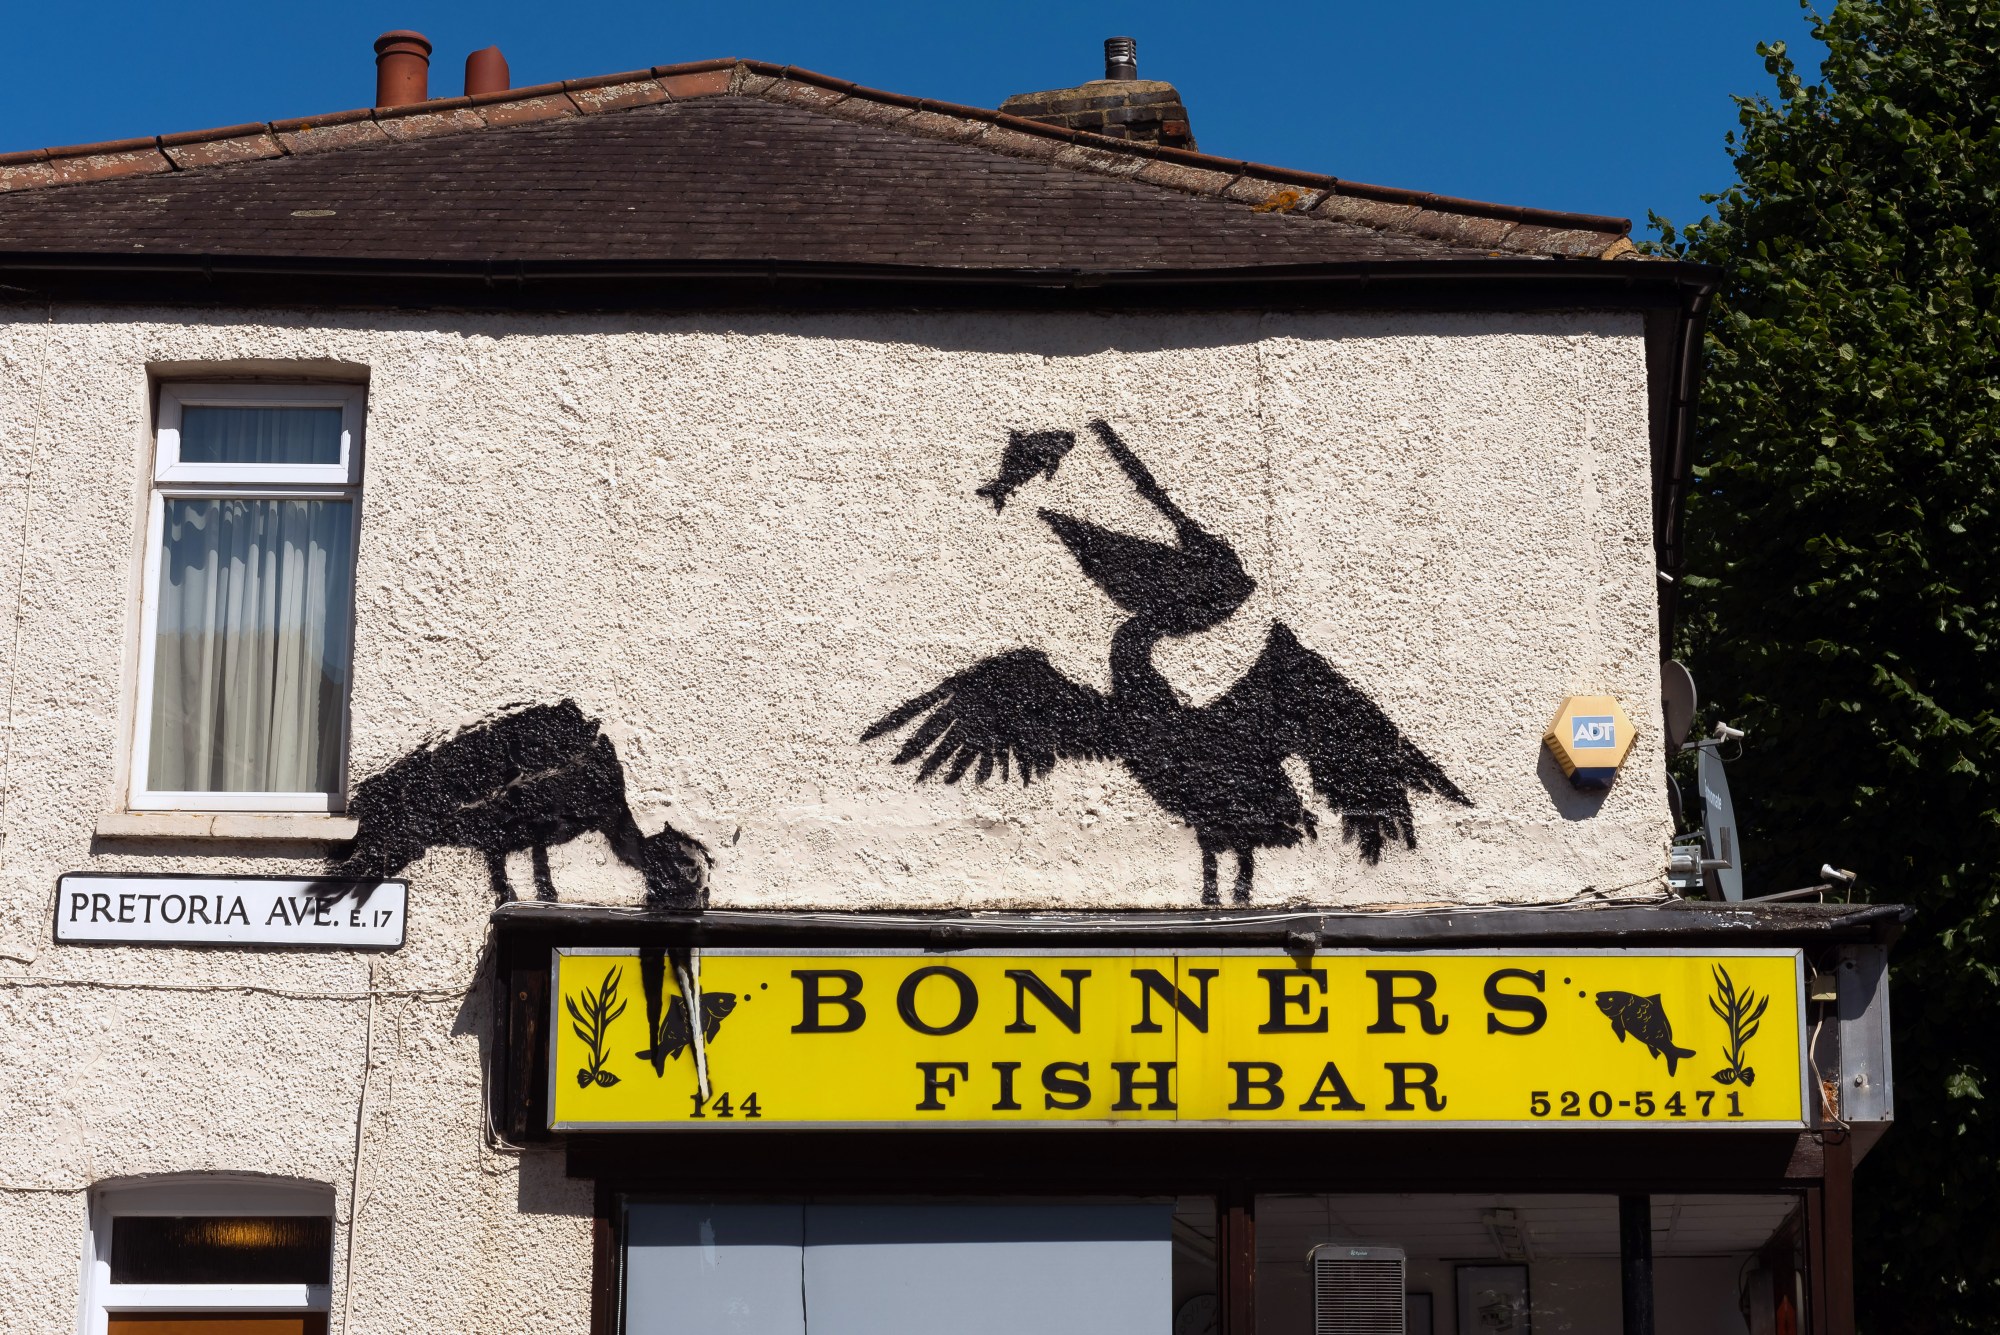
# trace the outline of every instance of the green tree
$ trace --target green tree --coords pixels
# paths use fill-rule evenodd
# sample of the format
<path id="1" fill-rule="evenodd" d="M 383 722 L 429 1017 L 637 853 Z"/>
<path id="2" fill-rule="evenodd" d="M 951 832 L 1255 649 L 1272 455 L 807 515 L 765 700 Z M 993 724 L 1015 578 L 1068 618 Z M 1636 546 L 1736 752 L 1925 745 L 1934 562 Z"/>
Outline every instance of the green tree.
<path id="1" fill-rule="evenodd" d="M 1709 200 L 1714 216 L 1678 232 L 1661 222 L 1664 252 L 1720 266 L 1724 275 L 1708 331 L 1680 644 L 1714 710 L 1751 732 L 1733 773 L 1754 893 L 1811 884 L 1822 861 L 1859 870 L 1871 898 L 1913 905 L 1918 915 L 1893 955 L 1897 1125 L 1861 1169 L 1857 1195 L 1857 1281 L 1864 1329 L 1874 1333 L 2000 1330 L 2000 803 L 2000 216 L 2000 0 L 1844 0 L 1810 27 L 1829 52 L 1817 85 L 1803 81 L 1781 42 L 1760 47 L 1777 96 L 1739 100 L 1741 131 L 1730 139 L 1738 183 Z"/>

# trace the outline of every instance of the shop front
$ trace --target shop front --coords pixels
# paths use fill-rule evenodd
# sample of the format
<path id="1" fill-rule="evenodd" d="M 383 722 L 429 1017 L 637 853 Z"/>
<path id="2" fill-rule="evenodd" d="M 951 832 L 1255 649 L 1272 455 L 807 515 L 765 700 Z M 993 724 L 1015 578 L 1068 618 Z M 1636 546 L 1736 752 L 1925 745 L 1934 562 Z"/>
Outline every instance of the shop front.
<path id="1" fill-rule="evenodd" d="M 510 1006 L 499 1041 L 512 1062 L 499 1114 L 519 1136 L 556 1139 L 572 1174 L 596 1184 L 595 1330 L 610 1332 L 806 1331 L 1295 1332 L 1788 1332 L 1845 1330 L 1850 1170 L 1886 1122 L 1883 958 L 1894 910 L 1778 906 L 1340 916 L 922 919 L 726 914 L 677 925 L 609 911 L 521 905 L 497 915 Z"/>

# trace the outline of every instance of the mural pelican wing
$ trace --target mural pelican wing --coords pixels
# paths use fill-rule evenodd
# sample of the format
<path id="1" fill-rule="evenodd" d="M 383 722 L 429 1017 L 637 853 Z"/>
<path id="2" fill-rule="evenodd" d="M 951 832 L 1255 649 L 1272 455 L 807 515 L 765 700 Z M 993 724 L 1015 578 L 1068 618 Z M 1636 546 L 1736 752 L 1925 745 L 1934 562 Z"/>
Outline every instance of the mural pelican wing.
<path id="1" fill-rule="evenodd" d="M 1415 848 L 1414 818 L 1409 801 L 1410 792 L 1428 792 L 1470 807 L 1470 801 L 1436 763 L 1410 742 L 1374 702 L 1322 657 L 1304 646 L 1287 626 L 1274 624 L 1254 668 L 1211 707 L 1218 715 L 1250 735 L 1259 736 L 1281 756 L 1295 754 L 1305 759 L 1315 791 L 1343 817 L 1343 837 L 1358 843 L 1362 857 L 1373 864 L 1391 839 Z"/>
<path id="2" fill-rule="evenodd" d="M 1048 773 L 1059 758 L 1104 758 L 1110 755 L 1111 718 L 1103 695 L 1060 674 L 1040 650 L 1018 649 L 980 661 L 892 710 L 863 733 L 863 742 L 895 732 L 920 719 L 894 759 L 898 764 L 924 757 L 916 778 L 921 781 L 944 767 L 944 782 L 955 782 L 976 764 L 975 782 L 985 782 L 997 767 L 1003 779 L 1016 769 L 1023 784 Z"/>

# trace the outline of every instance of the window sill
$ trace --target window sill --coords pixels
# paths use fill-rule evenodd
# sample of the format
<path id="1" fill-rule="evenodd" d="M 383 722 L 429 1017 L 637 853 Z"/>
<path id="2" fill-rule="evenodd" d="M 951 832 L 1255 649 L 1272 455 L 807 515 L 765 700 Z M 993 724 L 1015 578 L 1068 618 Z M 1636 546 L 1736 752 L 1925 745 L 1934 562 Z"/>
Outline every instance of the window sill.
<path id="1" fill-rule="evenodd" d="M 102 839 L 199 839 L 336 843 L 355 839 L 359 822 L 349 817 L 314 813 L 157 812 L 106 812 L 98 817 L 94 835 Z"/>

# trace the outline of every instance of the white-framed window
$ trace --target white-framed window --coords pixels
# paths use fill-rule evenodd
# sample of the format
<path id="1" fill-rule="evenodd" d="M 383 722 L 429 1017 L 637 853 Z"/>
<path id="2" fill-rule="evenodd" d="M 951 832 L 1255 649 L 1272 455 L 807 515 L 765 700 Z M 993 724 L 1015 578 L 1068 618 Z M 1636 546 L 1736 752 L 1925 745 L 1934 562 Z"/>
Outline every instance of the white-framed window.
<path id="1" fill-rule="evenodd" d="M 338 810 L 344 789 L 355 542 L 358 531 L 365 389 L 354 385 L 203 384 L 172 382 L 160 385 L 150 501 L 129 804 L 132 810 L 324 812 Z"/>
<path id="2" fill-rule="evenodd" d="M 330 1303 L 334 1197 L 332 1189 L 312 1184 L 215 1175 L 99 1187 L 93 1191 L 85 1247 L 82 1335 L 140 1335 L 144 1332 L 191 1329 L 324 1335 Z"/>

